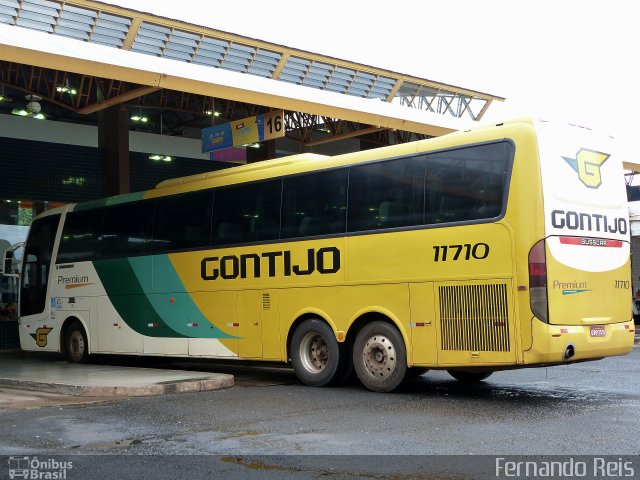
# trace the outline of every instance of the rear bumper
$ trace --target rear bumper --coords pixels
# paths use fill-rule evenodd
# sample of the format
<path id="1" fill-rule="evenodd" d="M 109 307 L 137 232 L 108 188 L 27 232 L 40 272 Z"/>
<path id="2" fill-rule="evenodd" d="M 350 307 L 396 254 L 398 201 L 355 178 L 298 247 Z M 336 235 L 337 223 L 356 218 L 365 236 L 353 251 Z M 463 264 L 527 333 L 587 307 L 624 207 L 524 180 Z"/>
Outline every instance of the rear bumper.
<path id="1" fill-rule="evenodd" d="M 634 342 L 635 328 L 633 321 L 605 325 L 605 337 L 591 337 L 589 325 L 552 325 L 546 324 L 535 318 L 532 321 L 532 332 L 533 338 L 532 347 L 524 353 L 524 365 L 539 364 L 559 364 L 582 360 L 596 359 L 604 357 L 628 354 L 632 350 Z M 564 358 L 565 352 L 569 346 L 573 346 L 574 355 L 569 359 Z"/>

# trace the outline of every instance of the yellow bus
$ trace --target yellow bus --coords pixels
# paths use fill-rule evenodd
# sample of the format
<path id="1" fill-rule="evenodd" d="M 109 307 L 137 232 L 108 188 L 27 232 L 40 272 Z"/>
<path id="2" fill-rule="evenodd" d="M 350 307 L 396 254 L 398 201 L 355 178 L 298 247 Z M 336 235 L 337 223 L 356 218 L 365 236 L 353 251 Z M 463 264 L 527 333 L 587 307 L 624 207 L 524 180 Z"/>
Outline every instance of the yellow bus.
<path id="1" fill-rule="evenodd" d="M 383 392 L 395 390 L 407 375 L 442 368 L 461 381 L 481 381 L 497 370 L 560 364 L 626 354 L 633 348 L 634 332 L 630 302 L 629 224 L 622 166 L 610 138 L 576 126 L 555 126 L 547 122 L 519 120 L 416 142 L 330 157 L 304 154 L 163 182 L 149 191 L 61 207 L 39 216 L 32 224 L 25 247 L 20 296 L 20 337 L 23 350 L 61 351 L 73 362 L 85 362 L 91 353 L 193 357 L 290 362 L 300 382 L 314 386 L 338 384 L 354 370 L 365 388 Z"/>

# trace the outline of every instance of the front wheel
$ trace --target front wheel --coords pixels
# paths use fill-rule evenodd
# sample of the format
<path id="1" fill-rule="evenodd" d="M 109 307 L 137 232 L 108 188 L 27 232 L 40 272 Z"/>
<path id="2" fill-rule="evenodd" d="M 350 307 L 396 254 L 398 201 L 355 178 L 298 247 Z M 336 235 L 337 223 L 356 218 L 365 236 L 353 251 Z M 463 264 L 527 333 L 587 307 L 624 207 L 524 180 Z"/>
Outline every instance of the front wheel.
<path id="1" fill-rule="evenodd" d="M 294 372 L 301 382 L 310 386 L 327 386 L 338 382 L 343 379 L 348 368 L 348 360 L 345 346 L 337 342 L 334 332 L 326 323 L 318 319 L 308 319 L 299 325 L 294 332 L 291 342 L 291 356 Z"/>
<path id="2" fill-rule="evenodd" d="M 377 321 L 365 326 L 358 334 L 355 341 L 353 351 L 353 363 L 358 377 L 364 386 L 370 390 L 377 392 L 389 392 L 395 390 L 403 381 L 407 372 L 406 349 L 403 339 L 399 331 L 393 326 L 385 322 Z"/>
<path id="3" fill-rule="evenodd" d="M 451 369 L 447 371 L 452 377 L 461 382 L 466 383 L 477 383 L 484 380 L 490 376 L 493 372 L 492 371 L 478 372 L 472 372 L 460 370 L 453 370 Z"/>
<path id="4" fill-rule="evenodd" d="M 78 322 L 74 322 L 69 328 L 66 334 L 65 341 L 65 348 L 68 361 L 72 363 L 86 363 L 89 357 L 88 350 L 88 344 L 86 334 L 82 325 Z"/>

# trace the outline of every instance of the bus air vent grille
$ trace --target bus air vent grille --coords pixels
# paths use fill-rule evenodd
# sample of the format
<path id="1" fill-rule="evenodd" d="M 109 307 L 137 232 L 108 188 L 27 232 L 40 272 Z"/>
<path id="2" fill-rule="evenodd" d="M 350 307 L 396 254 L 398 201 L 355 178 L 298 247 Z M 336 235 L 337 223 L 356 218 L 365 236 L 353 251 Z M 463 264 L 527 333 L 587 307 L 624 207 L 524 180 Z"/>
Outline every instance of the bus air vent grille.
<path id="1" fill-rule="evenodd" d="M 266 293 L 262 294 L 262 310 L 270 310 L 270 294 Z"/>
<path id="2" fill-rule="evenodd" d="M 439 286 L 439 293 L 441 337 L 441 346 L 442 350 L 469 351 L 500 351 L 505 352 L 510 351 L 507 291 L 507 284 L 478 284 L 472 285 Z"/>

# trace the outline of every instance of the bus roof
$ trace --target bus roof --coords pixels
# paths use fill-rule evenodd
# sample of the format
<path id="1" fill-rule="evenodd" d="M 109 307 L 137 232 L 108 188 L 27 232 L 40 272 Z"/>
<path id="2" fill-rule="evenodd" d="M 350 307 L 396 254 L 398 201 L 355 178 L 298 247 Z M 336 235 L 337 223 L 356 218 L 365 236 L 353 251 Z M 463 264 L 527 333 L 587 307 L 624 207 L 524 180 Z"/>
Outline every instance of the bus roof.
<path id="1" fill-rule="evenodd" d="M 531 119 L 518 119 L 512 121 L 496 124 L 485 124 L 469 130 L 461 130 L 437 137 L 418 141 L 386 146 L 375 149 L 330 156 L 306 153 L 279 158 L 190 176 L 166 180 L 160 183 L 153 189 L 147 191 L 144 198 L 149 198 L 180 193 L 188 191 L 238 183 L 276 176 L 286 173 L 300 173 L 317 168 L 320 162 L 325 169 L 343 165 L 347 163 L 354 163 L 392 156 L 411 155 L 423 149 L 426 141 L 433 149 L 444 148 L 459 142 L 459 135 L 469 135 L 472 143 L 472 138 L 483 132 L 504 126 L 512 126 L 518 124 L 525 124 L 532 125 Z"/>
<path id="2" fill-rule="evenodd" d="M 486 133 L 492 130 L 527 125 L 531 127 L 533 123 L 531 119 L 518 119 L 496 124 L 485 124 L 473 129 L 453 132 L 449 134 L 424 140 L 391 145 L 375 149 L 330 156 L 308 153 L 304 153 L 205 173 L 165 180 L 149 190 L 86 201 L 75 205 L 72 210 L 84 210 L 183 193 L 192 191 L 265 179 L 286 174 L 302 173 L 318 169 L 331 168 L 356 163 L 397 156 L 411 155 L 425 150 L 425 143 L 429 144 L 428 150 L 436 150 L 461 144 L 460 136 L 468 136 L 468 143 L 476 142 L 495 135 Z"/>
<path id="3" fill-rule="evenodd" d="M 256 171 L 291 165 L 302 161 L 319 160 L 329 158 L 329 156 L 310 153 L 304 153 L 295 155 L 269 160 L 243 165 L 226 169 L 199 174 L 178 178 L 166 180 L 156 185 L 156 189 L 171 187 L 207 180 L 240 175 Z"/>

